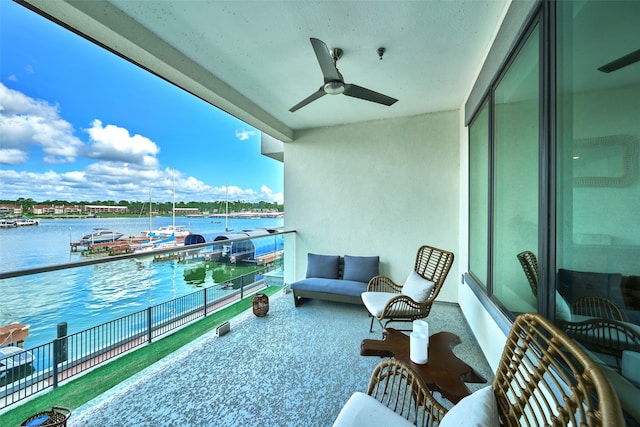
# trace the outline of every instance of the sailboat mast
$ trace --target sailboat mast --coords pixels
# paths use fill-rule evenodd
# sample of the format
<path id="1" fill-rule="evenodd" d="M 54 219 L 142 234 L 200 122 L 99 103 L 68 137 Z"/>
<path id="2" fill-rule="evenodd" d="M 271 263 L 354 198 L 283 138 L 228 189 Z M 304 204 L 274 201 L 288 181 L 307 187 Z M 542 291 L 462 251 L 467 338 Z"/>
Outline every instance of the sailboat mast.
<path id="1" fill-rule="evenodd" d="M 149 233 L 153 232 L 152 231 L 152 188 L 150 188 L 149 191 Z"/>
<path id="2" fill-rule="evenodd" d="M 175 232 L 175 188 L 176 190 L 175 181 L 175 168 L 172 172 L 173 178 L 173 200 L 172 219 L 172 223 L 173 229 Z"/>
<path id="3" fill-rule="evenodd" d="M 228 182 L 225 188 L 225 193 L 226 191 L 225 198 L 226 202 L 225 203 L 225 231 L 229 231 L 228 224 Z"/>

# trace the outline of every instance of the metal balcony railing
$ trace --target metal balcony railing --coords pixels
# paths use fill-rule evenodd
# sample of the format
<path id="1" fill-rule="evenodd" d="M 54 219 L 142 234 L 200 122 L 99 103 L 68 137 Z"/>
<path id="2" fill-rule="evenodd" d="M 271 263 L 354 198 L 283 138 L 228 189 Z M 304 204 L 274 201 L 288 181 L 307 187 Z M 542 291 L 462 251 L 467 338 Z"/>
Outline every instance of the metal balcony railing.
<path id="1" fill-rule="evenodd" d="M 26 349 L 13 348 L 14 353 L 0 360 L 0 386 L 0 410 L 49 388 L 55 388 L 60 383 L 140 346 L 147 344 L 170 332 L 182 327 L 265 287 L 265 274 L 275 269 L 283 269 L 284 245 L 273 244 L 274 252 L 265 258 L 264 254 L 246 255 L 246 249 L 251 238 L 227 239 L 224 243 L 229 254 L 221 263 L 240 262 L 257 264 L 251 273 L 240 275 L 190 293 L 117 318 L 75 333 L 66 334 L 66 324 L 59 323 L 57 338 L 47 343 Z M 160 251 L 152 256 L 166 256 L 174 254 L 176 260 L 193 259 L 199 256 L 205 257 L 216 250 L 216 244 L 206 242 L 178 249 Z M 135 254 L 121 256 L 51 267 L 33 269 L 25 272 L 4 273 L 2 278 L 27 276 L 57 270 L 107 262 L 114 262 L 127 258 L 136 258 Z M 235 241 L 241 242 L 243 260 L 233 258 L 233 245 Z M 269 239 L 275 239 L 285 233 L 276 233 Z M 268 262 L 257 261 L 258 256 L 268 260 Z"/>

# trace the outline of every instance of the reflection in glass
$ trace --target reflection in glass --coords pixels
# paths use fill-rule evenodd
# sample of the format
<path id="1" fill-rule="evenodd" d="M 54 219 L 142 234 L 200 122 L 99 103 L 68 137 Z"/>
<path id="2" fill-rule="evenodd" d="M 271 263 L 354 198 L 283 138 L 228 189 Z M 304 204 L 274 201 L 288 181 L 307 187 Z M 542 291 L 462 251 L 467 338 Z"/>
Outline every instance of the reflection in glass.
<path id="1" fill-rule="evenodd" d="M 585 347 L 591 357 L 605 367 L 605 372 L 617 391 L 629 425 L 640 424 L 640 411 L 637 406 L 638 385 L 633 383 L 633 370 L 640 372 L 640 358 L 631 356 L 640 352 L 640 183 L 635 177 L 638 168 L 637 143 L 640 133 L 640 61 L 608 72 L 598 70 L 602 66 L 638 48 L 640 2 L 593 2 L 558 2 L 557 84 L 558 88 L 557 157 L 557 290 L 570 308 L 570 318 L 564 325 L 565 332 Z"/>
<path id="2" fill-rule="evenodd" d="M 485 104 L 480 113 L 471 126 L 470 131 L 469 189 L 470 195 L 469 230 L 469 266 L 470 270 L 480 282 L 486 286 L 488 282 L 488 235 L 489 231 L 488 214 L 489 174 L 489 117 L 488 104 Z"/>
<path id="3" fill-rule="evenodd" d="M 537 311 L 537 303 L 516 255 L 525 250 L 538 251 L 538 161 L 539 153 L 539 32 L 536 27 L 501 80 L 495 92 L 494 192 L 493 211 L 493 294 L 513 313 Z"/>

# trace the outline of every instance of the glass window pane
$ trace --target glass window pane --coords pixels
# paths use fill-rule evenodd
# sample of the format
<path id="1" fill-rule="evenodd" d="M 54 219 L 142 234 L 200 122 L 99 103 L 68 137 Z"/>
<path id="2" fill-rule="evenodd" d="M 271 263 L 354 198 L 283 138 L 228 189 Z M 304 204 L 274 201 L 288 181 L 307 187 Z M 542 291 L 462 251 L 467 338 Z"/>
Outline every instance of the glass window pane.
<path id="1" fill-rule="evenodd" d="M 602 67 L 635 52 L 637 61 L 640 36 L 640 2 L 558 2 L 558 43 L 557 47 L 558 85 L 557 240 L 557 290 L 571 306 L 572 320 L 597 317 L 622 320 L 627 325 L 640 325 L 640 181 L 638 175 L 640 140 L 640 62 L 621 61 L 619 66 Z M 574 333 L 573 337 L 598 354 L 600 359 L 616 368 L 620 366 L 624 343 L 616 340 L 609 342 L 589 341 Z M 605 330 L 591 335 L 608 336 Z"/>
<path id="2" fill-rule="evenodd" d="M 526 250 L 536 253 L 538 246 L 539 124 L 539 29 L 535 28 L 497 86 L 495 93 L 494 154 L 494 166 L 493 183 L 494 189 L 493 212 L 493 293 L 506 308 L 515 314 L 527 311 L 537 311 L 537 299 L 516 255 Z"/>
<path id="3" fill-rule="evenodd" d="M 469 179 L 470 183 L 469 242 L 469 270 L 485 287 L 488 282 L 488 209 L 489 187 L 489 107 L 486 103 L 470 127 L 470 171 Z"/>

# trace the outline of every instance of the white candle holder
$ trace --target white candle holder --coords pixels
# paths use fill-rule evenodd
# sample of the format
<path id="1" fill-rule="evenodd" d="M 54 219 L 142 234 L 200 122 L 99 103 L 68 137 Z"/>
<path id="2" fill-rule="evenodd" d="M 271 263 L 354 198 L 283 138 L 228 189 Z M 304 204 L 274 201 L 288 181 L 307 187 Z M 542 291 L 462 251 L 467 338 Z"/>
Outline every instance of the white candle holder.
<path id="1" fill-rule="evenodd" d="M 412 332 L 410 335 L 410 357 L 411 361 L 417 364 L 426 364 L 428 360 L 428 336 L 423 333 L 419 332 Z"/>
<path id="2" fill-rule="evenodd" d="M 422 333 L 429 337 L 429 326 L 427 322 L 423 320 L 414 320 L 413 323 L 413 332 L 417 332 Z"/>

